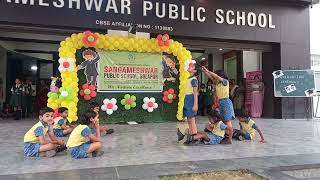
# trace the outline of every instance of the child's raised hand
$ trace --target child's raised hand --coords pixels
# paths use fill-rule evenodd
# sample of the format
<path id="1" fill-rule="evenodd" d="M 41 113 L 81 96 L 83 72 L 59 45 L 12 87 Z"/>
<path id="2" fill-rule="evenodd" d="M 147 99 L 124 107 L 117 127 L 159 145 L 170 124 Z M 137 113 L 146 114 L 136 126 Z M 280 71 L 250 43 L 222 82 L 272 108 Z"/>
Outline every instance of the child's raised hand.
<path id="1" fill-rule="evenodd" d="M 209 71 L 206 67 L 202 66 L 202 70 L 205 72 L 208 72 Z"/>

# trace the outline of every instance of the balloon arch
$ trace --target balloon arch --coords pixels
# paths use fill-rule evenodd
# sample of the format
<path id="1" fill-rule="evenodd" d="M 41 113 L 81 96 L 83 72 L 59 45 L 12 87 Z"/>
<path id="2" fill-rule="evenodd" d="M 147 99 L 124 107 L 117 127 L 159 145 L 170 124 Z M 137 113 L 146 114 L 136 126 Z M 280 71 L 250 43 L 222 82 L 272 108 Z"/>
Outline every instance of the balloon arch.
<path id="1" fill-rule="evenodd" d="M 79 92 L 79 80 L 76 66 L 76 52 L 78 49 L 91 47 L 98 49 L 114 51 L 126 51 L 144 53 L 167 53 L 176 56 L 180 65 L 180 81 L 178 99 L 179 99 L 177 112 L 176 116 L 178 120 L 183 120 L 183 111 L 185 91 L 185 83 L 190 75 L 186 70 L 185 66 L 192 57 L 191 52 L 186 49 L 182 44 L 169 38 L 168 34 L 160 35 L 156 38 L 150 38 L 116 36 L 105 34 L 93 33 L 89 31 L 81 33 L 73 34 L 60 43 L 61 47 L 59 49 L 59 70 L 61 73 L 62 87 L 57 91 L 51 91 L 48 95 L 48 100 L 47 105 L 53 109 L 57 109 L 60 107 L 67 107 L 69 110 L 69 121 L 76 121 L 78 118 L 77 113 L 78 109 L 77 107 L 80 93 L 85 98 L 95 97 L 96 93 L 94 87 L 87 85 L 82 86 L 81 92 Z M 168 95 L 168 92 L 163 94 Z"/>

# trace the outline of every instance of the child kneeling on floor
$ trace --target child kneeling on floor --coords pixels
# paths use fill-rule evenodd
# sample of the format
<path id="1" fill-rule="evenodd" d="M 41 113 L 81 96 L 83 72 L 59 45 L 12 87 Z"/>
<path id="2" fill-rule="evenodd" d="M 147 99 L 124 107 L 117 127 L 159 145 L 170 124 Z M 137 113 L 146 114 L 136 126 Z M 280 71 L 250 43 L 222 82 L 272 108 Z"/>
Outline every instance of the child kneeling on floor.
<path id="1" fill-rule="evenodd" d="M 99 129 L 100 128 L 99 121 L 99 114 L 93 111 L 87 111 L 81 118 L 80 123 L 72 132 L 68 140 L 67 145 L 68 148 L 71 153 L 72 158 L 82 158 L 95 157 L 103 155 L 104 151 L 101 151 L 102 145 L 100 139 L 100 131 L 96 131 L 95 135 L 93 133 L 89 127 L 90 126 L 95 127 L 95 129 Z"/>
<path id="2" fill-rule="evenodd" d="M 226 129 L 227 130 L 229 130 L 227 126 L 224 124 L 220 115 L 217 111 L 213 111 L 213 110 L 208 113 L 209 122 L 210 123 L 206 124 L 205 131 L 207 132 L 200 132 L 193 136 L 191 136 L 187 137 L 187 141 L 192 142 L 198 141 L 202 141 L 206 144 L 211 145 L 220 144 L 220 143 L 224 137 Z"/>
<path id="3" fill-rule="evenodd" d="M 233 138 L 240 140 L 253 140 L 255 137 L 255 132 L 256 130 L 259 134 L 261 138 L 260 142 L 263 143 L 265 143 L 264 137 L 261 131 L 255 123 L 248 115 L 245 111 L 240 112 L 238 118 L 239 120 L 240 130 L 236 129 L 234 129 L 233 136 Z"/>
<path id="4" fill-rule="evenodd" d="M 50 128 L 49 124 L 51 124 L 53 119 L 53 109 L 49 108 L 50 107 L 46 107 L 41 109 L 40 108 L 39 117 L 39 122 L 37 123 L 25 134 L 24 139 L 24 152 L 25 156 L 34 157 L 42 157 L 46 156 L 47 157 L 51 157 L 55 156 L 56 152 L 60 151 L 65 150 L 64 141 L 59 140 L 57 137 L 56 138 L 51 130 L 50 132 Z M 45 137 L 48 133 L 50 140 L 47 140 Z"/>
<path id="5" fill-rule="evenodd" d="M 59 115 L 60 116 L 54 119 L 53 131 L 55 136 L 58 137 L 63 137 L 69 134 L 73 131 L 74 127 L 75 126 L 70 126 L 66 124 L 67 122 L 68 112 L 68 108 L 64 107 L 60 107 L 58 110 Z"/>

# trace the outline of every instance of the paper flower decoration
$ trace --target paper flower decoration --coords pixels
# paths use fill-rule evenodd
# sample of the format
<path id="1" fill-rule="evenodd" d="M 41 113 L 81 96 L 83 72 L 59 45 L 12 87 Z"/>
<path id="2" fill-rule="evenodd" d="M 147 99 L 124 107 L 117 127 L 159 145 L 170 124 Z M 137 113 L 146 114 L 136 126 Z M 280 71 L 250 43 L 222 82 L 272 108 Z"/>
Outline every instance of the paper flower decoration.
<path id="1" fill-rule="evenodd" d="M 81 91 L 80 89 L 80 94 L 83 98 L 84 96 L 84 99 L 88 101 L 95 97 L 96 97 L 97 93 L 95 91 L 95 87 L 94 85 L 90 85 L 86 83 L 87 84 L 83 84 L 82 87 Z"/>
<path id="2" fill-rule="evenodd" d="M 168 34 L 160 35 L 160 33 L 157 37 L 159 47 L 160 46 L 169 46 L 170 42 L 170 38 Z"/>
<path id="3" fill-rule="evenodd" d="M 90 31 L 87 31 L 84 33 L 83 42 L 91 47 L 94 47 L 98 39 L 98 36 Z"/>
<path id="4" fill-rule="evenodd" d="M 58 69 L 59 69 L 60 72 L 71 72 L 75 70 L 75 59 L 71 58 L 60 58 L 59 60 L 59 64 L 60 64 Z"/>
<path id="5" fill-rule="evenodd" d="M 118 109 L 118 106 L 115 104 L 117 104 L 117 100 L 114 98 L 110 99 L 112 100 L 108 99 L 104 99 L 103 104 L 101 107 L 102 112 L 103 111 L 107 111 L 105 112 L 109 115 L 114 114 L 112 113 Z"/>
<path id="6" fill-rule="evenodd" d="M 151 98 L 146 97 L 143 99 L 144 103 L 142 106 L 143 109 L 148 111 L 149 112 L 153 112 L 154 110 L 154 109 L 158 108 L 158 104 L 155 102 L 155 98 L 151 97 Z"/>
<path id="7" fill-rule="evenodd" d="M 191 68 L 193 64 L 196 64 L 196 61 L 194 60 L 188 60 L 185 62 L 185 66 L 184 70 L 187 71 L 191 71 L 189 69 Z"/>
<path id="8" fill-rule="evenodd" d="M 171 103 L 170 104 L 172 103 L 175 98 L 176 100 L 176 95 L 173 88 L 171 88 L 168 90 L 163 92 L 163 101 L 167 103 Z"/>
<path id="9" fill-rule="evenodd" d="M 136 96 L 132 95 L 132 96 L 128 94 L 127 94 L 123 97 L 125 98 L 121 100 L 121 104 L 124 105 L 126 110 L 130 110 L 131 108 L 135 108 L 136 106 L 136 101 L 135 103 L 136 99 Z"/>

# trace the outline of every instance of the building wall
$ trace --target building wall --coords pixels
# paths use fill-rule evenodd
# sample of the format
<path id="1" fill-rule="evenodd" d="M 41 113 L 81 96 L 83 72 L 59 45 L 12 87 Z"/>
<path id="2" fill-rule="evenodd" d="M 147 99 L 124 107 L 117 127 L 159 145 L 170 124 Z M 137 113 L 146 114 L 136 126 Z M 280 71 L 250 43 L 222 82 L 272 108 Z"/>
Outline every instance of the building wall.
<path id="1" fill-rule="evenodd" d="M 243 70 L 244 78 L 246 78 L 246 72 L 257 71 L 261 70 L 261 52 L 251 51 L 243 51 Z"/>
<path id="2" fill-rule="evenodd" d="M 6 92 L 5 94 L 6 86 L 6 81 L 7 65 L 7 50 L 3 48 L 0 45 L 0 78 L 1 78 L 3 82 L 2 86 L 3 90 L 2 95 L 0 94 L 0 109 L 2 104 L 5 101 L 6 97 Z M 2 96 L 2 99 L 1 97 Z"/>
<path id="3" fill-rule="evenodd" d="M 312 67 L 315 71 L 316 85 L 316 90 L 320 92 L 320 43 L 319 45 L 320 39 L 320 25 L 319 21 L 320 13 L 320 4 L 316 4 L 310 11 L 310 33 L 311 43 L 310 41 L 311 47 L 311 59 Z M 313 101 L 313 115 L 316 117 L 320 117 L 320 101 L 319 103 L 320 98 L 314 96 Z"/>
<path id="4" fill-rule="evenodd" d="M 213 71 L 219 70 L 223 69 L 223 59 L 222 55 L 213 55 Z"/>

